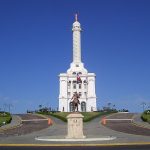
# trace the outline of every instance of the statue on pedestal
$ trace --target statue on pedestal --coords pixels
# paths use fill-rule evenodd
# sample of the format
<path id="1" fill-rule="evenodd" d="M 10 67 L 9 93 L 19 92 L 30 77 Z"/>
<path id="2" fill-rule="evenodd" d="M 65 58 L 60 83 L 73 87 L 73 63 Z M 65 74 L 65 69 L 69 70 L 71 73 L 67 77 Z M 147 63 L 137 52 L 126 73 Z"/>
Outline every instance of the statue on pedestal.
<path id="1" fill-rule="evenodd" d="M 74 100 L 72 101 L 73 105 L 73 112 L 75 112 L 76 108 L 78 112 L 78 106 L 80 103 L 79 99 L 80 97 L 78 93 L 77 92 L 75 93 L 74 94 L 71 100 Z"/>

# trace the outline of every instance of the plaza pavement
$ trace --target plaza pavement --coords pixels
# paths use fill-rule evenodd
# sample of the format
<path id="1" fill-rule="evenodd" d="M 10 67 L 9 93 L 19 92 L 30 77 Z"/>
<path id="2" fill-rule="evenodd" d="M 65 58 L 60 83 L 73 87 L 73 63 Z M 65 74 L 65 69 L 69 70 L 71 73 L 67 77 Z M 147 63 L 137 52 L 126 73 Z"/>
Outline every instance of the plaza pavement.
<path id="1" fill-rule="evenodd" d="M 88 138 L 98 138 L 103 137 L 101 138 L 108 136 L 112 136 L 116 137 L 116 139 L 109 141 L 87 141 L 89 142 L 84 141 L 80 142 L 81 141 L 67 142 L 69 141 L 63 142 L 59 141 L 59 138 L 60 139 L 64 139 L 67 134 L 67 124 L 56 118 L 51 117 L 54 123 L 53 124 L 53 125 L 45 129 L 28 134 L 19 136 L 12 136 L 4 137 L 0 137 L 0 145 L 7 144 L 57 144 L 81 144 L 79 145 L 86 144 L 88 145 L 93 144 L 141 144 L 139 143 L 146 144 L 150 144 L 150 138 L 149 136 L 145 136 L 129 134 L 124 133 L 115 131 L 105 127 L 100 123 L 101 118 L 97 118 L 93 120 L 90 122 L 84 123 L 84 127 L 83 125 L 84 131 L 84 135 Z M 44 137 L 42 136 L 47 136 L 52 139 L 58 139 L 58 141 L 53 142 L 43 141 L 38 141 L 34 139 L 37 137 Z M 19 121 L 19 117 L 18 119 L 15 119 L 11 125 L 12 126 L 10 127 L 15 126 L 15 120 L 16 120 L 16 125 L 17 125 Z M 138 121 L 138 116 L 135 116 L 136 120 L 136 125 L 137 123 L 142 121 Z M 16 118 L 18 117 L 14 117 L 12 118 Z M 5 128 L 4 125 L 3 128 Z"/>

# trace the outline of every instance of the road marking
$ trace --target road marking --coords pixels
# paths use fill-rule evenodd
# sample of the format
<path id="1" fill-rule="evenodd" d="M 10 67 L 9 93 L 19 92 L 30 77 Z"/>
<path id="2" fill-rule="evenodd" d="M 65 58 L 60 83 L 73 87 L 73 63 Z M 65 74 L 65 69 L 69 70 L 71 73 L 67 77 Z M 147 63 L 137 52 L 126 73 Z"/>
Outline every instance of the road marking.
<path id="1" fill-rule="evenodd" d="M 106 120 L 109 120 L 112 121 L 110 120 L 115 121 L 133 121 L 133 119 L 107 119 L 106 117 Z"/>
<path id="2" fill-rule="evenodd" d="M 134 121 L 135 119 L 133 118 L 137 117 L 134 115 L 132 118 L 133 120 L 132 124 L 135 126 L 140 127 L 146 129 L 150 129 L 150 127 L 148 126 L 143 125 L 145 124 L 139 124 Z"/>
<path id="3" fill-rule="evenodd" d="M 107 146 L 105 147 L 118 146 L 132 146 L 137 145 L 135 146 L 140 145 L 150 145 L 150 142 L 135 142 L 133 143 L 120 143 L 104 144 L 71 144 L 73 143 L 69 144 L 0 144 L 0 146 L 9 147 L 48 147 L 46 146 L 59 147 L 64 146 L 68 147 L 79 146 L 84 146 L 82 147 L 87 146 L 92 146 L 90 147 L 94 146 L 101 147 Z"/>
<path id="4" fill-rule="evenodd" d="M 49 119 L 30 119 L 28 120 L 22 120 L 22 122 L 35 121 L 44 121 Z"/>

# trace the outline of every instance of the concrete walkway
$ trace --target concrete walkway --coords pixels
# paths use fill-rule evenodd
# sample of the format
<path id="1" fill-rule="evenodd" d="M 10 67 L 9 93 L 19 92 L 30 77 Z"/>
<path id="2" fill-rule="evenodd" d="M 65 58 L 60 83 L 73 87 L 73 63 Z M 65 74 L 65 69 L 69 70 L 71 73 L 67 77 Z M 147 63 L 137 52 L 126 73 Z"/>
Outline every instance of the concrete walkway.
<path id="1" fill-rule="evenodd" d="M 21 122 L 21 118 L 20 117 L 16 115 L 12 115 L 12 118 L 11 123 L 5 125 L 0 127 L 0 131 L 1 131 L 14 128 L 20 126 L 22 121 Z"/>
<path id="2" fill-rule="evenodd" d="M 133 120 L 134 124 L 141 127 L 150 129 L 150 123 L 146 122 L 144 122 L 141 118 L 141 114 L 136 114 L 133 116 Z"/>

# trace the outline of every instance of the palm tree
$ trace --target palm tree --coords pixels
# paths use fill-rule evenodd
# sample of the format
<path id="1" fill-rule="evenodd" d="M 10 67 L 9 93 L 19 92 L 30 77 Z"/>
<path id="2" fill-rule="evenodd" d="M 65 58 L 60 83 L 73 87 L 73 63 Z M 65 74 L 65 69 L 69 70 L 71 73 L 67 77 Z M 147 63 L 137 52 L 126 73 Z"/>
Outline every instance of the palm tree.
<path id="1" fill-rule="evenodd" d="M 43 108 L 42 107 L 41 103 L 39 106 L 39 109 Z"/>
<path id="2" fill-rule="evenodd" d="M 106 105 L 108 105 L 109 109 L 111 109 L 111 103 L 110 102 Z"/>

